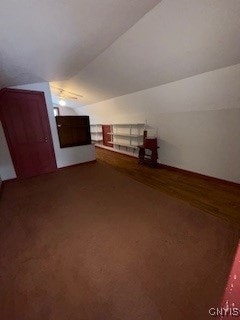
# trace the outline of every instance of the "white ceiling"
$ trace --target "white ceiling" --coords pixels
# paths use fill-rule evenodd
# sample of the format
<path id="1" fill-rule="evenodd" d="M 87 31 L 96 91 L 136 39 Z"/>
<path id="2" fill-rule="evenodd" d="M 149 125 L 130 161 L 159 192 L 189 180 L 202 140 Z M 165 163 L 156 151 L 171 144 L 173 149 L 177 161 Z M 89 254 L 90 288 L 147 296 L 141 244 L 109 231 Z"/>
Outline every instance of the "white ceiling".
<path id="1" fill-rule="evenodd" d="M 163 0 L 94 60 L 68 81 L 54 83 L 72 91 L 81 93 L 84 97 L 79 105 L 89 104 L 149 88 L 234 64 L 240 63 L 240 0 Z"/>
<path id="2" fill-rule="evenodd" d="M 152 87 L 230 65 L 240 63 L 240 0 L 94 0 L 1 0 L 0 17 L 0 85 L 4 86 L 45 81 L 52 81 L 52 84 L 83 95 L 78 105 L 89 104 Z"/>
<path id="3" fill-rule="evenodd" d="M 0 9 L 0 87 L 45 81 L 56 81 L 69 79 L 75 75 L 84 67 L 134 24 L 147 12 L 160 2 L 160 0 L 41 0 L 1 0 Z"/>

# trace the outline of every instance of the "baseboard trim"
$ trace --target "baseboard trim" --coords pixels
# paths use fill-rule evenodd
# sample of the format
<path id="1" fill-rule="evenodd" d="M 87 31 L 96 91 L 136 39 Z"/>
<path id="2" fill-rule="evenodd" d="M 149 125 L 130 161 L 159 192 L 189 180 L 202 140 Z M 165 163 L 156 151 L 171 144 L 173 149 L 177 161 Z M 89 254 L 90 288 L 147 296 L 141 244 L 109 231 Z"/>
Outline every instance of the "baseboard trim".
<path id="1" fill-rule="evenodd" d="M 19 180 L 19 178 L 15 177 L 17 178 L 13 178 L 7 179 L 2 181 L 2 188 L 3 188 L 5 184 L 14 182 L 15 181 Z"/>
<path id="2" fill-rule="evenodd" d="M 157 168 L 160 169 L 162 168 L 173 171 L 201 178 L 205 180 L 217 183 L 220 183 L 231 186 L 238 187 L 240 188 L 240 183 L 238 183 L 218 178 L 191 171 L 188 170 L 175 167 L 164 164 L 158 164 Z M 97 162 L 96 158 L 95 160 L 93 160 L 81 163 L 71 165 L 59 168 L 57 168 L 57 172 L 59 170 L 63 170 L 67 168 L 69 168 L 86 164 L 96 163 Z M 106 150 L 112 152 L 117 153 L 124 156 L 129 157 L 133 159 L 137 159 L 135 158 L 137 157 L 129 154 L 125 154 L 114 150 L 111 150 L 99 147 L 100 146 L 94 146 L 97 148 Z M 13 179 L 8 179 L 1 182 L 0 185 L 0 195 L 2 191 L 5 183 L 9 183 L 22 179 L 16 178 L 11 178 Z"/>
<path id="3" fill-rule="evenodd" d="M 163 168 L 169 170 L 185 174 L 192 176 L 198 177 L 208 181 L 219 183 L 236 187 L 239 187 L 240 189 L 240 184 L 238 183 L 222 179 L 210 176 L 195 172 L 171 166 L 163 164 L 159 164 L 159 169 Z"/>
<path id="4" fill-rule="evenodd" d="M 189 175 L 204 179 L 205 180 L 217 183 L 220 183 L 231 186 L 238 187 L 240 188 L 240 183 L 238 183 L 222 179 L 210 176 L 209 176 L 199 173 L 175 167 L 164 164 L 162 164 L 158 163 L 158 166 L 156 166 L 157 169 L 161 169 L 162 168 L 173 171 Z M 94 147 L 102 149 L 112 152 L 114 152 L 120 154 L 124 156 L 130 157 L 136 159 L 136 157 L 132 155 L 119 152 L 116 150 L 110 150 L 103 147 L 97 146 Z"/>
<path id="5" fill-rule="evenodd" d="M 65 169 L 74 167 L 83 165 L 88 164 L 95 163 L 97 162 L 96 158 L 95 160 L 92 160 L 80 163 L 75 164 L 62 167 L 58 168 L 57 167 L 57 171 L 59 170 L 63 170 Z"/>
<path id="6" fill-rule="evenodd" d="M 89 161 L 81 163 L 71 165 L 59 168 L 56 168 L 58 169 L 52 172 L 40 174 L 40 175 L 27 178 L 17 178 L 19 177 L 4 180 L 3 182 L 2 180 L 2 184 L 1 188 L 3 188 L 3 185 L 7 183 L 7 184 L 10 183 L 17 181 L 26 180 L 24 179 L 29 179 L 43 175 L 50 174 L 55 173 L 53 172 L 58 172 L 60 170 L 64 170 L 64 169 L 73 167 L 86 164 L 93 163 L 97 162 L 97 160 L 93 160 Z"/>

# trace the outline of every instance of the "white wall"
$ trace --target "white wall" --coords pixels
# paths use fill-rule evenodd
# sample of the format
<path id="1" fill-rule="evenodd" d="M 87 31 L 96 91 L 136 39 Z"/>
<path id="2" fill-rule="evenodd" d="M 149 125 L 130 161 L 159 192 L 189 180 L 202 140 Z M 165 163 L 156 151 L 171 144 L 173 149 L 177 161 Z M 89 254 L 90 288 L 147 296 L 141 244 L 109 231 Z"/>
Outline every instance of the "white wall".
<path id="1" fill-rule="evenodd" d="M 158 135 L 160 147 L 159 154 L 159 162 L 165 164 L 219 178 L 240 183 L 240 145 L 239 141 L 240 131 L 240 64 L 224 68 L 202 74 L 153 88 L 122 96 L 84 107 L 80 107 L 75 110 L 80 114 L 89 114 L 92 123 L 106 123 L 143 122 L 147 120 L 148 124 L 158 129 Z"/>
<path id="2" fill-rule="evenodd" d="M 53 112 L 53 108 L 50 91 L 49 84 L 45 82 L 45 83 L 32 84 L 14 87 L 12 88 L 21 89 L 39 91 L 45 92 L 45 96 L 50 124 L 54 147 L 56 158 L 58 168 L 71 165 L 85 162 L 95 160 L 95 149 L 93 145 L 80 146 L 68 148 L 61 149 L 59 143 L 56 124 Z M 0 174 L 3 180 L 11 179 L 16 177 L 15 171 L 12 162 L 11 158 L 4 134 L 1 125 L 0 128 L 0 143 L 1 147 L 0 152 Z"/>
<path id="3" fill-rule="evenodd" d="M 59 105 L 54 105 L 59 108 L 60 115 L 62 116 L 66 116 L 77 115 L 76 111 L 73 108 L 65 106 L 63 107 Z"/>
<path id="4" fill-rule="evenodd" d="M 0 121 L 0 174 L 3 180 L 11 179 L 16 177 L 16 175 L 12 161 L 7 144 L 2 126 Z"/>
<path id="5" fill-rule="evenodd" d="M 55 103 L 54 102 L 53 106 L 58 108 L 59 110 L 60 116 L 66 116 L 77 115 L 76 111 L 71 107 L 65 106 L 61 106 Z"/>

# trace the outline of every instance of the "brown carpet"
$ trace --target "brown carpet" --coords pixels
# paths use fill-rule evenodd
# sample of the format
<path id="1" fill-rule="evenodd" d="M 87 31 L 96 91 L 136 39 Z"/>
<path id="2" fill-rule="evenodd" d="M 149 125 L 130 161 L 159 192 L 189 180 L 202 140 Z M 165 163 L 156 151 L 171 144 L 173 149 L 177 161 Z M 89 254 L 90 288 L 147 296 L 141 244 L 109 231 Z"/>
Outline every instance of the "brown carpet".
<path id="1" fill-rule="evenodd" d="M 133 180 L 103 164 L 95 163 L 68 168 L 54 173 L 18 182 L 6 183 L 0 201 L 0 319 L 9 320 L 151 320 L 209 319 L 208 308 L 218 306 L 223 294 L 239 237 L 238 229 L 223 221 Z"/>

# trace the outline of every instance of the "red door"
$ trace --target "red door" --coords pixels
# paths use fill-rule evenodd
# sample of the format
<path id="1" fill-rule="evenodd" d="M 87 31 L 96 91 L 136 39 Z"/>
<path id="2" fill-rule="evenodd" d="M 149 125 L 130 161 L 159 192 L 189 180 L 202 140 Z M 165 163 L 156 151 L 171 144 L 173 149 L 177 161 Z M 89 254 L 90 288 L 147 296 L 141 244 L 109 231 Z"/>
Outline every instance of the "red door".
<path id="1" fill-rule="evenodd" d="M 12 89 L 4 89 L 1 91 L 0 102 L 0 115 L 3 127 L 10 151 L 17 176 L 20 178 L 24 178 L 34 176 L 45 173 L 51 172 L 56 170 L 56 162 L 49 122 L 45 100 L 44 93 L 40 92 Z"/>
<path id="2" fill-rule="evenodd" d="M 112 143 L 110 142 L 112 138 L 113 137 L 109 134 L 111 131 L 111 126 L 109 125 L 102 125 L 103 141 L 103 145 L 111 147 L 113 147 Z"/>

